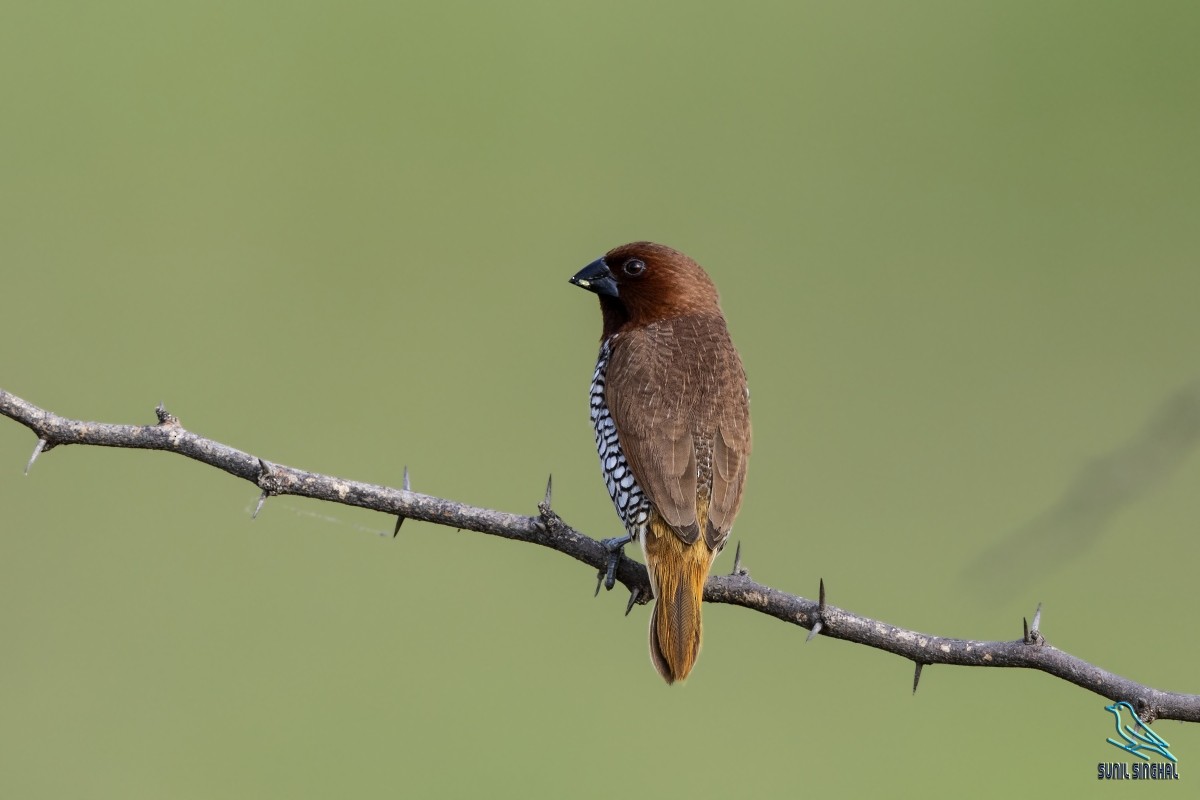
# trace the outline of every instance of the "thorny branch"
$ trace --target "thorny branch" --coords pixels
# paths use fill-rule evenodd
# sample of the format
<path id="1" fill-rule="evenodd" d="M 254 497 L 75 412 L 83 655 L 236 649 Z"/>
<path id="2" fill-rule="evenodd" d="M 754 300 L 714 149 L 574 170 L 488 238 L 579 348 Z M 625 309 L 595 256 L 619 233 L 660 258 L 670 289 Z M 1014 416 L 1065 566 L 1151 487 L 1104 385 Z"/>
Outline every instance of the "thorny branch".
<path id="1" fill-rule="evenodd" d="M 565 554 L 603 572 L 608 554 L 601 543 L 570 527 L 551 508 L 551 485 L 534 517 L 481 508 L 410 491 L 406 468 L 403 490 L 346 480 L 276 464 L 190 432 L 160 405 L 157 410 L 158 424 L 145 426 L 98 423 L 62 418 L 0 389 L 0 413 L 28 427 L 38 438 L 26 472 L 41 454 L 61 445 L 77 444 L 171 451 L 192 458 L 255 484 L 262 490 L 256 515 L 267 498 L 278 495 L 295 495 L 370 509 L 397 516 L 398 520 L 413 519 L 541 545 Z M 1015 667 L 1041 670 L 1114 701 L 1130 701 L 1144 723 L 1161 718 L 1200 723 L 1200 696 L 1157 690 L 1099 668 L 1048 644 L 1040 631 L 1040 607 L 1020 639 L 1012 641 L 982 641 L 955 639 L 915 632 L 861 616 L 826 603 L 823 581 L 817 602 L 754 582 L 736 557 L 733 574 L 708 578 L 704 600 L 742 606 L 810 630 L 810 634 L 845 640 L 893 653 L 915 663 L 914 693 L 924 665 L 937 664 L 989 667 Z M 615 577 L 632 593 L 629 607 L 650 597 L 650 585 L 644 565 L 622 557 Z"/>

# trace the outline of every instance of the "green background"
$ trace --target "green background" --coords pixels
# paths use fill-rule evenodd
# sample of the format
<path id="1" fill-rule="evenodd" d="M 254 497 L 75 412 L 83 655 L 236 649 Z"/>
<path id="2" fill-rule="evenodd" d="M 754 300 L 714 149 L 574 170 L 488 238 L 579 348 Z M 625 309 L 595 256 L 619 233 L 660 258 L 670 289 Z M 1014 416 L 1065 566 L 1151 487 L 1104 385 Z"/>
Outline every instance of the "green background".
<path id="1" fill-rule="evenodd" d="M 1014 639 L 1040 600 L 1050 643 L 1159 689 L 1199 692 L 1195 630 L 1200 408 L 1197 304 L 1200 299 L 1200 7 L 1193 3 L 421 3 L 3 3 L 0 13 L 0 387 L 71 418 L 150 423 L 160 400 L 190 429 L 283 464 L 396 486 L 407 463 L 415 491 L 531 514 L 552 471 L 558 512 L 597 538 L 619 531 L 597 468 L 585 401 L 601 325 L 594 298 L 566 284 L 572 272 L 615 244 L 645 237 L 685 249 L 711 271 L 750 378 L 756 439 L 744 507 L 734 534 L 755 579 L 812 597 L 823 576 L 832 603 L 909 628 L 969 638 Z M 687 686 L 666 688 L 647 662 L 644 606 L 624 618 L 622 592 L 593 597 L 590 570 L 549 550 L 412 522 L 395 541 L 384 516 L 292 498 L 273 499 L 252 523 L 255 487 L 176 455 L 80 448 L 52 451 L 21 477 L 35 438 L 16 423 L 0 419 L 0 796 L 30 798 L 808 796 L 1073 794 L 1096 787 L 1096 762 L 1118 760 L 1102 698 L 1038 672 L 929 667 L 914 699 L 910 663 L 730 607 L 706 607 L 705 650 Z M 1181 792 L 1200 766 L 1200 727 L 1158 723 L 1180 759 Z"/>

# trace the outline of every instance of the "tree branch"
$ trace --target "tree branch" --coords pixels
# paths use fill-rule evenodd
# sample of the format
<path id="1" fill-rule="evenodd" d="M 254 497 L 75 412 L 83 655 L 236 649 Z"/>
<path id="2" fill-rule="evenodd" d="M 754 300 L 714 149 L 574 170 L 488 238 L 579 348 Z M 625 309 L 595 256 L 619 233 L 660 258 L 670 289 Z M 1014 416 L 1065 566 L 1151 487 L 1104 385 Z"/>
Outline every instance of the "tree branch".
<path id="1" fill-rule="evenodd" d="M 40 408 L 0 389 L 0 413 L 28 427 L 39 438 L 26 470 L 27 474 L 40 454 L 63 445 L 75 444 L 171 451 L 197 460 L 255 484 L 261 491 L 260 504 L 273 495 L 296 495 L 374 510 L 398 516 L 398 521 L 412 519 L 534 543 L 560 552 L 603 572 L 608 554 L 602 544 L 569 526 L 552 511 L 550 485 L 535 517 L 480 508 L 407 490 L 393 488 L 342 479 L 276 464 L 185 430 L 177 419 L 158 406 L 158 424 L 145 426 L 101 423 L 67 419 Z M 1145 723 L 1163 718 L 1200 723 L 1200 696 L 1160 691 L 1102 669 L 1049 645 L 1040 632 L 1040 608 L 1021 638 L 1013 641 L 976 641 L 940 637 L 904 629 L 827 604 L 823 582 L 817 602 L 754 582 L 736 557 L 733 575 L 711 577 L 705 587 L 704 601 L 744 606 L 821 635 L 883 650 L 915 662 L 914 693 L 925 664 L 1038 669 L 1114 701 L 1129 701 Z M 630 604 L 647 601 L 652 593 L 644 565 L 622 557 L 615 577 L 632 592 Z"/>

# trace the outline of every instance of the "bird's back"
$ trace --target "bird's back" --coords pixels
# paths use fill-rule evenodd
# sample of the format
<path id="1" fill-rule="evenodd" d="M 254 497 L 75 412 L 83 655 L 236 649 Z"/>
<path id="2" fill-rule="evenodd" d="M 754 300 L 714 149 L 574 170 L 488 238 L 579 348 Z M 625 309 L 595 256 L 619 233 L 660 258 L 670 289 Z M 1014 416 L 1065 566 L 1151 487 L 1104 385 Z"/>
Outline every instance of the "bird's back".
<path id="1" fill-rule="evenodd" d="M 684 541 L 693 542 L 702 531 L 709 549 L 715 551 L 724 544 L 740 505 L 750 447 L 749 403 L 744 370 L 720 313 L 680 316 L 620 333 L 612 338 L 605 378 L 605 398 L 624 455 L 641 490 L 669 526 Z"/>

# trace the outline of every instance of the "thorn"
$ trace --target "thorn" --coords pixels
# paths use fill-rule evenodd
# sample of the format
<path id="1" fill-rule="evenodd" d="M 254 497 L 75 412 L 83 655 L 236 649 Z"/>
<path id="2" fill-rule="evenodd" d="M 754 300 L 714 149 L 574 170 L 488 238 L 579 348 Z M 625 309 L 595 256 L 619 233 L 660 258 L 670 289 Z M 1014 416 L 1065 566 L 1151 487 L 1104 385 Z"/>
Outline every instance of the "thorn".
<path id="1" fill-rule="evenodd" d="M 402 489 L 406 492 L 410 491 L 411 487 L 409 473 L 407 465 L 405 465 L 403 474 Z M 393 533 L 393 539 L 397 536 L 406 518 L 403 514 L 397 516 L 397 521 L 396 521 Z"/>
<path id="2" fill-rule="evenodd" d="M 817 619 L 805 641 L 810 641 L 819 634 L 824 627 L 824 615 L 826 606 L 825 599 L 825 586 L 822 578 L 819 585 L 819 597 L 817 613 Z"/>
<path id="3" fill-rule="evenodd" d="M 913 681 L 913 695 L 917 694 L 916 693 L 924 665 L 924 663 L 917 661 L 919 662 L 915 662 L 915 669 Z"/>
<path id="4" fill-rule="evenodd" d="M 552 474 L 549 474 L 543 504 L 544 510 L 549 511 L 551 507 L 552 489 Z"/>
<path id="5" fill-rule="evenodd" d="M 735 552 L 735 558 L 731 575 L 735 576 L 739 574 L 741 563 L 741 543 L 739 539 Z"/>
<path id="6" fill-rule="evenodd" d="M 252 515 L 252 519 L 256 519 L 263 507 L 266 499 L 274 493 L 272 489 L 272 469 L 263 459 L 259 458 L 258 461 L 260 472 L 256 482 L 262 491 L 255 509 Z"/>
<path id="7" fill-rule="evenodd" d="M 1045 643 L 1045 639 L 1040 632 L 1040 621 L 1042 608 L 1042 604 L 1039 603 L 1036 610 L 1031 624 L 1023 617 L 1024 642 L 1028 644 L 1041 645 Z"/>
<path id="8" fill-rule="evenodd" d="M 45 449 L 48 443 L 45 438 L 39 438 L 36 444 L 32 454 L 26 466 L 24 474 L 28 476 L 31 468 L 38 457 Z"/>
<path id="9" fill-rule="evenodd" d="M 166 425 L 170 426 L 179 424 L 179 419 L 165 409 L 164 403 L 160 402 L 155 409 L 156 416 L 160 425 Z"/>
<path id="10" fill-rule="evenodd" d="M 1023 617 L 1023 641 L 1027 643 L 1030 641 L 1029 631 L 1029 627 L 1027 618 Z"/>
<path id="11" fill-rule="evenodd" d="M 640 595 L 641 590 L 638 586 L 631 590 L 629 600 L 625 612 L 625 616 L 628 616 L 631 610 L 636 603 Z"/>

